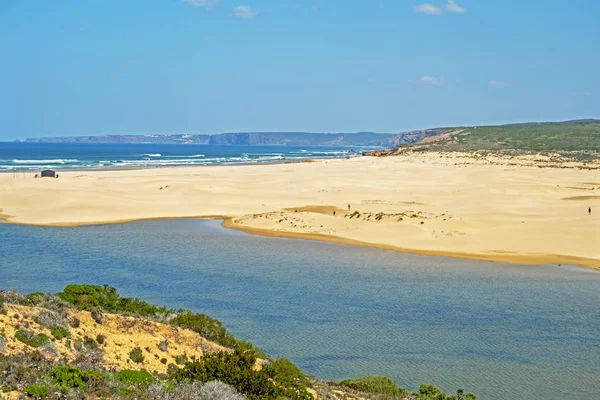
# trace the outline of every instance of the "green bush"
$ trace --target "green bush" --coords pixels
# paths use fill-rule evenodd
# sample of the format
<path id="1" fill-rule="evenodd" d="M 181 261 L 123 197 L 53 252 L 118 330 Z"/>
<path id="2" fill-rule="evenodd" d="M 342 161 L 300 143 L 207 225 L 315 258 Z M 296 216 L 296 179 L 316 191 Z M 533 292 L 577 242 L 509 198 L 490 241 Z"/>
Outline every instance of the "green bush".
<path id="1" fill-rule="evenodd" d="M 40 303 L 44 300 L 45 294 L 40 292 L 36 292 L 27 295 L 20 301 L 19 302 L 20 304 L 34 306 L 34 305 L 38 305 Z"/>
<path id="2" fill-rule="evenodd" d="M 142 349 L 138 347 L 135 347 L 129 354 L 129 356 L 132 361 L 136 363 L 142 363 L 144 360 Z"/>
<path id="3" fill-rule="evenodd" d="M 29 385 L 24 389 L 24 393 L 31 397 L 33 397 L 39 399 L 43 399 L 47 396 L 49 391 L 47 386 L 37 385 Z"/>
<path id="4" fill-rule="evenodd" d="M 101 345 L 102 345 L 105 343 L 106 337 L 104 335 L 98 334 L 96 338 L 96 342 Z"/>
<path id="5" fill-rule="evenodd" d="M 58 386 L 62 389 L 67 390 L 73 388 L 83 388 L 87 385 L 85 384 L 86 378 L 86 373 L 77 368 L 68 365 L 55 367 L 51 372 L 50 375 Z"/>
<path id="6" fill-rule="evenodd" d="M 364 377 L 353 379 L 344 380 L 338 383 L 340 385 L 361 392 L 393 396 L 402 396 L 406 395 L 406 390 L 397 386 L 393 381 L 386 377 L 380 376 L 370 376 L 368 377 Z"/>
<path id="7" fill-rule="evenodd" d="M 70 332 L 65 327 L 56 325 L 51 328 L 51 333 L 54 338 L 58 340 L 62 340 L 63 338 L 70 337 Z"/>
<path id="8" fill-rule="evenodd" d="M 15 332 L 15 338 L 20 341 L 32 347 L 36 348 L 44 345 L 49 343 L 50 341 L 48 336 L 42 333 L 37 334 L 33 334 L 32 332 L 24 330 L 19 330 Z"/>
<path id="9" fill-rule="evenodd" d="M 175 357 L 175 363 L 178 365 L 182 365 L 188 362 L 187 356 L 185 354 L 183 355 L 179 355 Z"/>
<path id="10" fill-rule="evenodd" d="M 100 309 L 109 312 L 123 312 L 135 314 L 146 317 L 151 316 L 163 316 L 172 313 L 172 310 L 162 307 L 155 306 L 135 298 L 120 297 L 116 289 L 107 285 L 102 286 L 94 285 L 82 285 L 75 284 L 66 286 L 62 292 L 58 294 L 61 299 L 81 309 L 90 311 Z"/>
<path id="11" fill-rule="evenodd" d="M 265 357 L 263 353 L 254 348 L 251 343 L 239 340 L 232 335 L 223 327 L 221 322 L 204 314 L 198 313 L 194 313 L 188 310 L 181 310 L 181 312 L 169 321 L 171 325 L 192 330 L 196 332 L 206 339 L 230 348 L 239 348 L 243 350 L 250 350 L 256 352 L 261 356 Z"/>
<path id="12" fill-rule="evenodd" d="M 256 360 L 254 352 L 243 352 L 236 349 L 233 353 L 223 352 L 208 354 L 198 361 L 187 363 L 182 369 L 178 369 L 172 374 L 172 378 L 178 383 L 195 381 L 206 382 L 217 380 L 229 385 L 233 386 L 236 390 L 245 395 L 251 400 L 256 399 L 277 398 L 277 389 L 273 382 L 269 380 L 267 374 L 252 370 Z"/>
<path id="13" fill-rule="evenodd" d="M 301 386 L 306 387 L 308 382 L 303 372 L 287 358 L 278 358 L 263 367 L 264 372 L 271 378 L 279 384 L 290 387 L 293 386 Z"/>
<path id="14" fill-rule="evenodd" d="M 114 374 L 115 379 L 120 382 L 125 384 L 132 385 L 147 385 L 154 382 L 154 378 L 150 373 L 145 370 L 136 371 L 134 370 L 122 370 Z"/>
<path id="15" fill-rule="evenodd" d="M 468 393 L 466 395 L 462 389 L 458 389 L 456 395 L 449 395 L 443 392 L 437 387 L 427 384 L 422 384 L 420 388 L 418 393 L 415 393 L 419 399 L 426 400 L 476 400 L 477 398 L 474 394 Z"/>
<path id="16" fill-rule="evenodd" d="M 103 376 L 101 372 L 93 370 L 87 371 L 83 371 L 75 367 L 66 365 L 56 367 L 50 372 L 50 376 L 61 391 L 66 392 L 72 389 L 80 389 L 87 390 L 89 383 L 93 381 L 103 381 Z"/>

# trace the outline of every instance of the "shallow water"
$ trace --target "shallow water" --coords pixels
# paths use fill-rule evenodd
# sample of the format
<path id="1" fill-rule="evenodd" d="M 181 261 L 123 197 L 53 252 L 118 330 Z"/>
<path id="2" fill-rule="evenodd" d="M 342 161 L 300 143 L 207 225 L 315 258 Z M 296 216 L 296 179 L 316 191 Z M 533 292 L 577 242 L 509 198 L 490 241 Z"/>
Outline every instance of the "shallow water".
<path id="1" fill-rule="evenodd" d="M 121 293 L 172 307 L 185 307 L 208 314 L 221 320 L 237 336 L 251 341 L 268 353 L 286 355 L 308 373 L 330 380 L 365 375 L 388 375 L 401 385 L 415 390 L 422 382 L 435 384 L 450 392 L 459 386 L 476 393 L 482 400 L 527 399 L 600 399 L 600 273 L 571 267 L 543 266 L 518 266 L 412 255 L 388 251 L 308 241 L 258 237 L 223 229 L 218 222 L 188 219 L 137 222 L 128 224 L 71 228 L 44 228 L 0 224 L 0 287 L 26 292 L 40 291 L 57 292 L 70 282 L 106 284 L 118 287 Z"/>

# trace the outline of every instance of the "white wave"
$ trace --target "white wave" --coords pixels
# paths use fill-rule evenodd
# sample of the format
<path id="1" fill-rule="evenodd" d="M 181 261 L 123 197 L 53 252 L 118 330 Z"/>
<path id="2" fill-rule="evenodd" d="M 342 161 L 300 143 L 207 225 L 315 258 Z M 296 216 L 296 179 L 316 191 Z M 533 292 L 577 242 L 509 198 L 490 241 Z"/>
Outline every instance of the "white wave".
<path id="1" fill-rule="evenodd" d="M 37 160 L 23 160 L 15 159 L 11 161 L 16 164 L 61 164 L 78 162 L 80 160 L 76 159 L 59 159 Z"/>
<path id="2" fill-rule="evenodd" d="M 180 158 L 201 158 L 206 156 L 203 154 L 198 154 L 196 155 L 178 155 L 164 156 L 161 157 L 165 158 L 171 158 L 175 159 Z"/>
<path id="3" fill-rule="evenodd" d="M 145 156 L 152 157 L 161 157 L 162 155 L 158 153 L 154 154 L 144 154 Z"/>

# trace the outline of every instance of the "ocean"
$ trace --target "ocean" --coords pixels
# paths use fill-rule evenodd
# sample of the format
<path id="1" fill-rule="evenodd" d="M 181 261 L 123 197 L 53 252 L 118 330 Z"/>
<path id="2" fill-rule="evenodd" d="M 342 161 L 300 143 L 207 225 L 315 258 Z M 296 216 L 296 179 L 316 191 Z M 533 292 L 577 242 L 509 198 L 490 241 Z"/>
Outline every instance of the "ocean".
<path id="1" fill-rule="evenodd" d="M 124 168 L 179 166 L 210 165 L 244 163 L 300 161 L 308 159 L 350 157 L 360 156 L 365 148 L 361 147 L 325 146 L 244 146 L 173 144 L 100 144 L 0 142 L 0 171 L 33 171 L 45 168 L 56 169 Z"/>
<path id="2" fill-rule="evenodd" d="M 406 254 L 391 251 L 302 240 L 260 237 L 222 228 L 219 221 L 184 219 L 133 222 L 126 224 L 63 228 L 0 224 L 0 287 L 25 292 L 58 292 L 68 283 L 108 284 L 117 287 L 122 295 L 136 297 L 173 308 L 185 307 L 218 318 L 236 336 L 252 342 L 269 354 L 287 356 L 307 373 L 331 380 L 368 375 L 386 375 L 402 386 L 415 390 L 422 383 L 432 383 L 450 392 L 459 387 L 477 394 L 480 400 L 525 399 L 529 400 L 600 399 L 600 273 L 568 266 L 521 266 Z"/>

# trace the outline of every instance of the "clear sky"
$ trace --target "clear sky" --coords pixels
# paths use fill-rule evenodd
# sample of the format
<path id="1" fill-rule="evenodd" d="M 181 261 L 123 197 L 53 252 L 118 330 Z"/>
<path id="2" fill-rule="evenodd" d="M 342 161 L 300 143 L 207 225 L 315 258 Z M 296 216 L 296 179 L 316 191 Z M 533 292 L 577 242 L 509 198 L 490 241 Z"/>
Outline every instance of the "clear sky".
<path id="1" fill-rule="evenodd" d="M 600 117 L 600 0 L 157 0 L 0 0 L 0 140 L 45 136 L 121 133 L 213 133 L 239 131 L 394 132 L 430 127 Z"/>

